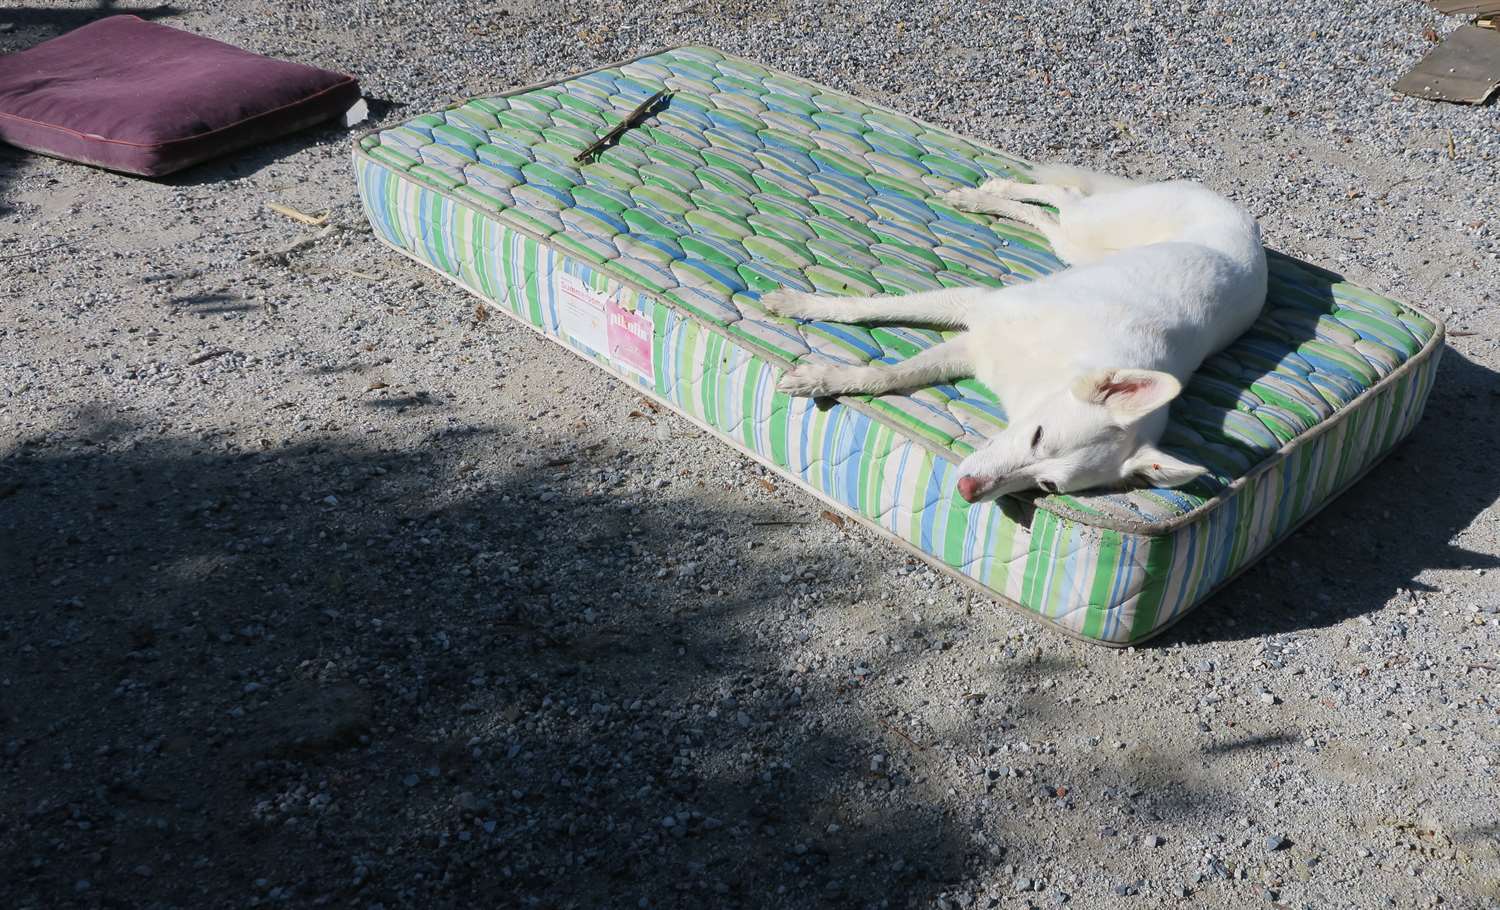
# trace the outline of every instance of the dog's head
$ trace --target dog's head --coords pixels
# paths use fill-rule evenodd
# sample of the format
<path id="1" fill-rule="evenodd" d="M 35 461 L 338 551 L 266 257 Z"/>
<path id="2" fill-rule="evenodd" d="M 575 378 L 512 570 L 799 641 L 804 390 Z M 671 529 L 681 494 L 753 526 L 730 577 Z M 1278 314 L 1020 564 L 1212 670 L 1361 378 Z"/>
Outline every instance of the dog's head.
<path id="1" fill-rule="evenodd" d="M 1105 369 L 1086 372 L 1024 413 L 1012 414 L 1008 427 L 959 464 L 958 493 L 970 502 L 1037 487 L 1048 492 L 1068 492 L 1133 483 L 1157 487 L 1177 487 L 1205 473 L 1205 468 L 1178 460 L 1153 445 L 1157 432 L 1144 432 L 1143 422 L 1182 392 L 1178 379 L 1164 372 L 1133 369 Z"/>

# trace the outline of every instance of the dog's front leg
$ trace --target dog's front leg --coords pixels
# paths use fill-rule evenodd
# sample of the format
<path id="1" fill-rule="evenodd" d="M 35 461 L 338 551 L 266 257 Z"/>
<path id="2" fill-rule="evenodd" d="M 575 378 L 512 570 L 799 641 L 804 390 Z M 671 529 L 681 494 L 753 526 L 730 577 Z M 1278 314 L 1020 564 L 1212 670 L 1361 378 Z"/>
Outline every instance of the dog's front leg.
<path id="1" fill-rule="evenodd" d="M 1002 178 L 992 178 L 984 183 L 977 189 L 957 189 L 945 195 L 945 200 L 957 207 L 964 208 L 962 203 L 989 198 L 1000 201 L 1016 201 L 1049 205 L 1060 210 L 1086 197 L 1078 189 L 1043 183 L 1029 183 Z M 981 211 L 986 209 L 965 209 L 973 211 Z"/>
<path id="2" fill-rule="evenodd" d="M 778 382 L 777 389 L 788 394 L 812 397 L 846 394 L 877 394 L 896 389 L 915 388 L 946 380 L 974 375 L 974 365 L 969 349 L 968 337 L 966 333 L 927 349 L 904 361 L 893 365 L 873 364 L 858 366 L 834 364 L 801 364 L 786 372 Z"/>
<path id="3" fill-rule="evenodd" d="M 997 215 L 1037 228 L 1045 233 L 1058 228 L 1058 219 L 1051 212 L 1031 204 L 989 192 L 982 187 L 977 189 L 963 188 L 951 191 L 943 196 L 944 201 L 960 210 Z"/>
<path id="4" fill-rule="evenodd" d="M 958 287 L 900 295 L 873 297 L 844 297 L 812 294 L 786 289 L 777 289 L 762 296 L 761 303 L 769 313 L 780 316 L 851 323 L 870 322 L 913 323 L 954 327 L 967 327 L 975 307 L 994 295 L 999 289 Z"/>

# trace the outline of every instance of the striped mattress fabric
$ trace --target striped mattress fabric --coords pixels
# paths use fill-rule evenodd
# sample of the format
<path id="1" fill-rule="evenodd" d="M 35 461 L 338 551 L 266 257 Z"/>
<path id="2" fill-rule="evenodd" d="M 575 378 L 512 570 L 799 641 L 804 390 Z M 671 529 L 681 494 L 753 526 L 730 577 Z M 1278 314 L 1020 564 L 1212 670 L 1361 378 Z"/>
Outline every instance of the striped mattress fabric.
<path id="1" fill-rule="evenodd" d="M 760 295 L 779 286 L 837 294 L 905 293 L 947 286 L 1007 286 L 1064 268 L 1038 234 L 1008 221 L 956 211 L 940 195 L 999 175 L 1017 180 L 1021 160 L 898 113 L 705 47 L 674 49 L 572 78 L 467 102 L 362 137 L 353 153 L 359 191 L 375 236 L 686 416 L 845 512 L 887 533 L 928 561 L 1078 637 L 1118 647 L 1143 641 L 1177 620 L 1351 484 L 1415 427 L 1436 372 L 1443 328 L 1431 317 L 1288 258 L 1272 254 L 1270 296 L 1261 320 L 1242 339 L 1204 364 L 1174 408 L 1164 447 L 1212 470 L 1188 488 L 1017 498 L 970 505 L 956 494 L 957 461 L 1006 424 L 1003 402 L 972 379 L 903 393 L 816 402 L 775 392 L 778 375 L 798 361 L 897 363 L 953 334 L 909 326 L 860 326 L 774 317 L 760 307 Z M 587 164 L 575 158 L 654 93 L 672 90 L 667 103 Z"/>

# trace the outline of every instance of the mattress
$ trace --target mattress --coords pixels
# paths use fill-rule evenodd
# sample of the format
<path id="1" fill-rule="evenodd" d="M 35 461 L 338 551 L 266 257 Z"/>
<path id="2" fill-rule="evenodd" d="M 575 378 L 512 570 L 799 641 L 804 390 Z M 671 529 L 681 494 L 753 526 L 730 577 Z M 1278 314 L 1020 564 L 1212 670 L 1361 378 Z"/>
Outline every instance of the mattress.
<path id="1" fill-rule="evenodd" d="M 1116 647 L 1139 643 L 1177 621 L 1353 483 L 1415 427 L 1436 373 L 1443 328 L 1433 317 L 1287 257 L 1271 253 L 1269 302 L 1254 329 L 1203 365 L 1174 406 L 1162 447 L 1211 470 L 1188 487 L 1013 497 L 971 505 L 956 493 L 957 462 L 1006 423 L 1005 404 L 980 383 L 967 380 L 901 393 L 817 401 L 777 393 L 779 374 L 798 362 L 897 363 L 953 334 L 912 326 L 864 326 L 777 318 L 760 307 L 760 295 L 780 287 L 839 294 L 906 293 L 947 286 L 1001 286 L 1028 281 L 1064 267 L 1038 234 L 1013 222 L 954 210 L 940 195 L 996 176 L 1018 179 L 1023 160 L 889 109 L 706 47 L 682 47 L 554 82 L 467 101 L 361 137 L 353 153 L 359 192 L 375 236 L 699 425 L 936 566 L 1072 635 Z M 593 158 L 576 158 L 658 91 L 674 93 Z"/>

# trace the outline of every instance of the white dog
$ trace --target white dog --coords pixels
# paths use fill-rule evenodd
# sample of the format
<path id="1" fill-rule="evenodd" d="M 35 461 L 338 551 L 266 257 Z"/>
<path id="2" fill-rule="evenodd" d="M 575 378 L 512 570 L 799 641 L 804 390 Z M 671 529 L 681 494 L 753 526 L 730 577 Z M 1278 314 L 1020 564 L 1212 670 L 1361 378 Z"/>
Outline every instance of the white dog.
<path id="1" fill-rule="evenodd" d="M 1063 166 L 1034 167 L 1031 184 L 999 179 L 948 194 L 947 202 L 966 210 L 998 214 L 1036 227 L 1071 267 L 1042 279 L 1001 288 L 954 288 L 890 297 L 827 297 L 780 289 L 762 298 L 768 311 L 783 316 L 846 322 L 909 322 L 966 328 L 966 332 L 896 365 L 801 364 L 783 375 L 778 388 L 795 395 L 873 394 L 972 375 L 997 394 L 1009 415 L 1009 426 L 962 462 L 957 491 L 969 502 L 1031 488 L 1065 492 L 1133 483 L 1162 487 L 1181 486 L 1207 469 L 1176 459 L 1156 447 L 1167 422 L 1167 406 L 1200 363 L 1248 329 L 1264 306 L 1267 282 L 1265 256 L 1256 222 L 1239 207 L 1200 185 L 1183 181 L 1143 184 Z M 1053 206 L 1054 214 L 1029 202 Z"/>

